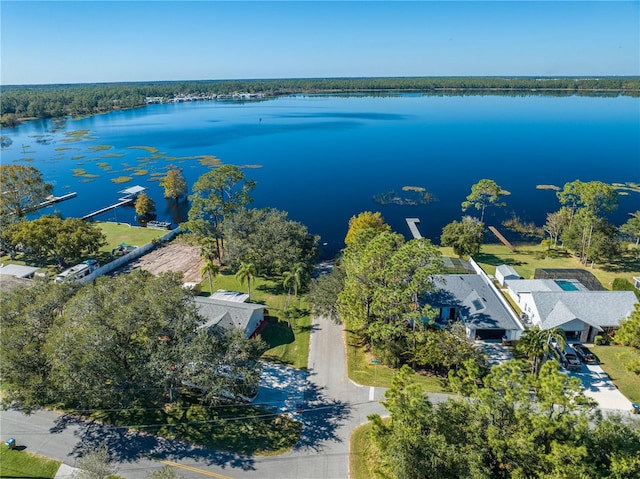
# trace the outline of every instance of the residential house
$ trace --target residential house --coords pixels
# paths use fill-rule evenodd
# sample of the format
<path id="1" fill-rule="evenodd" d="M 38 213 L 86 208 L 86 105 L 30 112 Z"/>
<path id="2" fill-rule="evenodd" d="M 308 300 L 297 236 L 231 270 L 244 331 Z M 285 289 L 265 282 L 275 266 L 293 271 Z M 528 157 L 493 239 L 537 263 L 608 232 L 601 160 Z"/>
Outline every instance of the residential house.
<path id="1" fill-rule="evenodd" d="M 545 279 L 536 280 L 506 280 L 505 284 L 509 295 L 522 311 L 522 318 L 534 326 L 538 325 L 543 329 L 559 327 L 565 331 L 568 340 L 587 342 L 592 342 L 596 335 L 605 332 L 610 333 L 619 327 L 620 323 L 632 313 L 638 300 L 632 291 L 591 291 L 577 280 Z"/>
<path id="2" fill-rule="evenodd" d="M 429 318 L 439 325 L 445 325 L 452 321 L 463 321 L 469 339 L 498 340 L 502 339 L 513 340 L 518 339 L 524 329 L 523 325 L 498 291 L 486 274 L 480 270 L 478 274 L 453 274 L 439 275 L 435 277 L 436 290 L 424 296 L 424 301 L 436 309 L 437 313 L 434 318 Z"/>
<path id="3" fill-rule="evenodd" d="M 194 300 L 200 314 L 206 321 L 200 328 L 213 328 L 217 327 L 230 328 L 234 327 L 244 331 L 245 337 L 249 338 L 257 335 L 266 324 L 266 310 L 264 306 L 259 304 L 247 303 L 231 299 L 218 299 L 215 297 L 208 297 L 196 296 Z"/>

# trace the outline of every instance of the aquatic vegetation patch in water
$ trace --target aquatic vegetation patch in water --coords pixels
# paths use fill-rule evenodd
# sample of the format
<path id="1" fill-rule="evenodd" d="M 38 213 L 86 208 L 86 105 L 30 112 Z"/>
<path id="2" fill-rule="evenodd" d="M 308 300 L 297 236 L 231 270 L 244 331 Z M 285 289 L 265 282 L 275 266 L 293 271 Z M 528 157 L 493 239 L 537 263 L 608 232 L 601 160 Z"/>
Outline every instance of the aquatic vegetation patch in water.
<path id="1" fill-rule="evenodd" d="M 113 146 L 109 145 L 94 145 L 88 147 L 89 149 L 90 150 L 95 152 L 100 151 L 108 150 L 113 148 Z"/>
<path id="2" fill-rule="evenodd" d="M 108 153 L 101 155 L 101 158 L 120 158 L 126 156 L 122 153 Z"/>
<path id="3" fill-rule="evenodd" d="M 92 179 L 98 178 L 101 176 L 96 174 L 87 173 L 85 169 L 80 168 L 76 168 L 71 170 L 73 174 L 72 176 L 75 177 L 80 177 Z"/>
<path id="4" fill-rule="evenodd" d="M 554 185 L 538 184 L 540 185 L 536 185 L 536 189 L 541 190 L 548 190 L 559 191 L 562 189 L 561 188 L 555 185 Z"/>
<path id="5" fill-rule="evenodd" d="M 56 147 L 55 150 L 58 151 L 70 150 L 74 148 L 68 147 Z"/>
<path id="6" fill-rule="evenodd" d="M 625 182 L 624 184 L 620 183 L 613 183 L 612 186 L 617 190 L 619 195 L 627 195 L 632 192 L 640 193 L 640 184 L 632 182 Z"/>
<path id="7" fill-rule="evenodd" d="M 148 170 L 146 169 L 137 169 L 133 174 L 133 176 L 144 176 L 148 174 Z"/>
<path id="8" fill-rule="evenodd" d="M 21 161 L 24 161 L 29 162 L 34 161 L 35 158 L 31 157 L 25 157 L 21 158 Z"/>
<path id="9" fill-rule="evenodd" d="M 153 154 L 158 152 L 158 149 L 154 147 L 144 146 L 130 146 L 127 148 L 132 149 L 140 149 L 148 151 L 148 152 Z"/>
<path id="10" fill-rule="evenodd" d="M 263 165 L 257 164 L 245 164 L 247 165 L 243 165 L 239 166 L 239 168 L 244 169 L 258 169 L 263 168 Z"/>
<path id="11" fill-rule="evenodd" d="M 394 190 L 374 195 L 373 200 L 377 203 L 383 205 L 388 205 L 393 204 L 403 206 L 412 206 L 423 205 L 431 203 L 434 199 L 433 195 L 426 190 L 426 188 L 417 186 L 403 186 L 400 193 L 398 193 Z"/>
<path id="12" fill-rule="evenodd" d="M 77 160 L 85 158 L 85 156 L 83 155 L 75 155 L 70 158 L 73 160 Z"/>
<path id="13" fill-rule="evenodd" d="M 121 177 L 112 178 L 111 180 L 112 182 L 117 184 L 124 183 L 131 181 L 132 181 L 133 178 L 130 176 L 119 176 Z"/>
<path id="14" fill-rule="evenodd" d="M 222 162 L 220 159 L 213 155 L 202 155 L 204 156 L 197 157 L 200 164 L 204 166 L 218 166 L 222 164 Z"/>

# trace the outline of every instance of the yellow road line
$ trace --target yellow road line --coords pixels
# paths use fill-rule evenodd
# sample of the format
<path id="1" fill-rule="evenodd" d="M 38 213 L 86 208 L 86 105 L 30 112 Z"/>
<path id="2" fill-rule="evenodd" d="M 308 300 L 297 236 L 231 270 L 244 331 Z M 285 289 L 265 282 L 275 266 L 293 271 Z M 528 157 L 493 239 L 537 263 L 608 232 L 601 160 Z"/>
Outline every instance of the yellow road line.
<path id="1" fill-rule="evenodd" d="M 179 468 L 180 468 L 201 474 L 219 479 L 234 479 L 229 476 L 222 475 L 214 472 L 206 471 L 206 470 L 178 463 L 172 461 L 166 460 L 150 457 L 148 458 L 161 463 Z"/>

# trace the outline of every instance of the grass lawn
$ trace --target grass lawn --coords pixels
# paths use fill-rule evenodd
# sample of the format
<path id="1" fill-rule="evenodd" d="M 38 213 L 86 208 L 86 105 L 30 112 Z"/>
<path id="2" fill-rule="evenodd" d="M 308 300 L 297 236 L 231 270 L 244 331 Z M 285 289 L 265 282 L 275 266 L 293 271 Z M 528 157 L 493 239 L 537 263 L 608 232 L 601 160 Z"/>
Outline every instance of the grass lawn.
<path id="1" fill-rule="evenodd" d="M 92 418 L 112 424 L 119 425 L 213 449 L 248 455 L 256 454 L 269 455 L 282 453 L 292 448 L 299 441 L 302 424 L 287 417 L 248 405 L 224 404 L 210 406 L 202 404 L 196 399 L 186 397 L 182 403 L 169 405 L 165 407 L 148 407 L 137 410 L 95 413 Z"/>
<path id="2" fill-rule="evenodd" d="M 623 346 L 610 345 L 608 346 L 594 346 L 590 349 L 598 358 L 601 366 L 621 392 L 630 400 L 634 403 L 640 403 L 640 376 L 626 370 L 625 367 L 626 362 L 634 355 L 640 354 L 636 351 L 629 347 Z"/>
<path id="3" fill-rule="evenodd" d="M 352 479 L 367 479 L 376 477 L 375 470 L 378 463 L 378 453 L 376 448 L 369 436 L 372 427 L 372 423 L 367 423 L 360 426 L 353 431 L 350 438 L 349 477 Z"/>
<path id="4" fill-rule="evenodd" d="M 595 275 L 605 288 L 611 289 L 613 280 L 619 276 L 630 280 L 634 276 L 640 276 L 640 261 L 636 259 L 635 255 L 630 249 L 626 249 L 621 255 L 617 262 L 602 264 L 595 264 L 593 268 L 584 266 L 573 256 L 561 250 L 553 250 L 549 251 L 544 247 L 538 244 L 515 244 L 516 252 L 511 252 L 504 244 L 482 244 L 481 253 L 474 258 L 478 263 L 488 274 L 495 275 L 495 268 L 502 264 L 511 265 L 524 279 L 532 279 L 536 268 L 577 268 L 584 269 Z M 441 248 L 443 255 L 455 257 L 451 248 Z"/>
<path id="5" fill-rule="evenodd" d="M 371 363 L 373 355 L 358 344 L 357 336 L 348 330 L 346 334 L 347 348 L 347 365 L 349 378 L 360 385 L 364 385 L 380 387 L 390 387 L 396 370 L 381 364 L 376 365 Z M 425 391 L 430 392 L 450 392 L 446 389 L 444 380 L 438 377 L 416 374 L 413 376 L 414 381 L 422 385 Z"/>
<path id="6" fill-rule="evenodd" d="M 289 309 L 293 316 L 289 321 L 285 316 L 284 309 L 287 293 L 278 281 L 261 278 L 256 278 L 251 285 L 251 301 L 255 303 L 264 304 L 269 312 L 269 322 L 261 334 L 263 338 L 271 348 L 262 357 L 267 360 L 302 369 L 306 369 L 308 365 L 309 343 L 311 328 L 311 315 L 309 307 L 304 298 L 299 301 L 291 294 Z M 248 291 L 246 282 L 243 286 L 229 270 L 223 269 L 219 275 L 214 279 L 213 290 L 221 289 L 244 292 Z M 206 277 L 201 283 L 202 293 L 209 294 L 209 281 Z"/>
<path id="7" fill-rule="evenodd" d="M 54 478 L 59 468 L 61 462 L 31 453 L 25 450 L 10 450 L 3 442 L 0 446 L 0 478 L 36 478 L 41 479 Z"/>

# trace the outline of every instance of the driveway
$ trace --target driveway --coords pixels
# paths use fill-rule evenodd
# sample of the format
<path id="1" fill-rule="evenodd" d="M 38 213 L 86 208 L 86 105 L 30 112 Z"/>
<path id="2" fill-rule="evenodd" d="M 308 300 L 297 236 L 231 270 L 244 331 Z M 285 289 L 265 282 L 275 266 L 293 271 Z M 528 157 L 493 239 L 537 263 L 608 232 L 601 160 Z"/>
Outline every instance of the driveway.
<path id="1" fill-rule="evenodd" d="M 582 364 L 582 371 L 570 371 L 569 375 L 580 379 L 584 387 L 584 394 L 593 399 L 598 403 L 599 408 L 606 410 L 619 410 L 627 412 L 631 410 L 632 404 L 617 388 L 606 373 L 597 365 Z"/>

